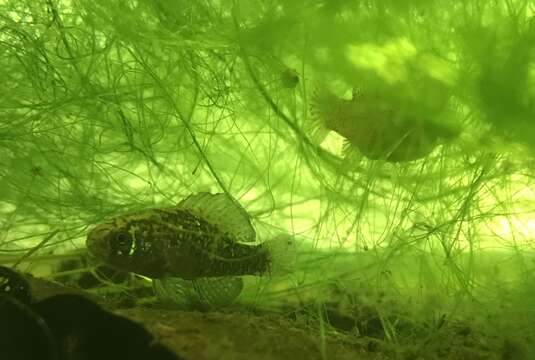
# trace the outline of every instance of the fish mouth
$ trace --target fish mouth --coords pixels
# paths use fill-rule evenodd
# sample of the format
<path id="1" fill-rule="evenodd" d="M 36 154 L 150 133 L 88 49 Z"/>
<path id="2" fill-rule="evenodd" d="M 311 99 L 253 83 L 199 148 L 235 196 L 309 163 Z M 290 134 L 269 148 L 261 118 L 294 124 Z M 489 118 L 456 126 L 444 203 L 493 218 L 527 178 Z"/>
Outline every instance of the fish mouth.
<path id="1" fill-rule="evenodd" d="M 97 258 L 103 259 L 103 260 L 108 258 L 111 250 L 108 238 L 111 231 L 111 226 L 106 224 L 98 226 L 94 228 L 88 233 L 86 241 L 86 246 L 90 254 Z"/>

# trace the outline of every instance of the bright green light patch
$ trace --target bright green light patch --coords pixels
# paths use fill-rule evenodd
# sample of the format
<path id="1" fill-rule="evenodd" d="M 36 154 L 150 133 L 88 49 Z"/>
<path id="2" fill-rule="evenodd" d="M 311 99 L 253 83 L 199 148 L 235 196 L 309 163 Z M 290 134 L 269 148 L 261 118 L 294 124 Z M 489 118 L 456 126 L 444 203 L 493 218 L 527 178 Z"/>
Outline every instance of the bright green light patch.
<path id="1" fill-rule="evenodd" d="M 321 202 L 318 200 L 310 200 L 293 204 L 284 211 L 282 223 L 281 224 L 282 228 L 287 229 L 291 229 L 291 232 L 296 234 L 300 237 L 307 238 L 313 238 L 315 234 L 315 230 L 317 225 L 317 220 L 321 215 Z M 322 248 L 331 246 L 332 245 L 320 241 L 317 245 Z"/>
<path id="2" fill-rule="evenodd" d="M 507 191 L 514 195 L 512 201 L 508 208 L 509 215 L 494 218 L 485 226 L 481 230 L 482 237 L 485 239 L 484 243 L 489 246 L 498 247 L 505 245 L 513 247 L 530 248 L 535 250 L 535 246 L 533 242 L 535 238 L 535 211 L 533 205 L 535 202 L 535 192 L 533 188 L 525 185 L 525 178 L 518 176 L 512 176 L 512 183 Z M 500 196 L 508 196 L 505 193 Z"/>
<path id="3" fill-rule="evenodd" d="M 443 59 L 440 59 L 433 55 L 429 54 L 422 54 L 418 60 L 418 62 L 422 67 L 422 68 L 428 75 L 434 79 L 438 80 L 444 84 L 451 86 L 455 85 L 456 75 L 455 71 L 450 63 Z"/>
<path id="4" fill-rule="evenodd" d="M 371 43 L 355 45 L 350 45 L 347 47 L 346 56 L 353 65 L 359 68 L 369 69 L 374 70 L 377 74 L 390 83 L 406 80 L 408 76 L 406 65 L 407 61 L 415 56 L 417 51 L 414 45 L 405 38 L 401 38 L 381 46 Z"/>
<path id="5" fill-rule="evenodd" d="M 343 154 L 344 143 L 348 142 L 345 138 L 333 131 L 330 131 L 325 138 L 321 144 L 323 148 L 338 156 L 342 156 Z"/>

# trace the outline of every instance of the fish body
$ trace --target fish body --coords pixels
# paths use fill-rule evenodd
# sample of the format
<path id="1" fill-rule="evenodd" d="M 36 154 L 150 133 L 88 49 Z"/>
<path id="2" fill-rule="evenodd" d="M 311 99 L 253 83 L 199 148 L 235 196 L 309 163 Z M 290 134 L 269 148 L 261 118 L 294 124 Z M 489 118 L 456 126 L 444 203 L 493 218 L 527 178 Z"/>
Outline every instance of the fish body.
<path id="1" fill-rule="evenodd" d="M 89 251 L 106 262 L 121 269 L 157 279 L 174 276 L 190 280 L 196 278 L 262 274 L 268 272 L 270 260 L 269 253 L 262 245 L 247 245 L 236 242 L 231 234 L 225 233 L 216 226 L 187 210 L 176 208 L 165 208 L 163 209 L 152 209 L 124 216 L 97 227 L 89 234 L 87 244 Z"/>
<path id="2" fill-rule="evenodd" d="M 340 98 L 329 92 L 325 91 L 316 93 L 313 98 L 312 115 L 320 126 L 337 133 L 345 138 L 350 146 L 359 150 L 363 155 L 372 160 L 384 160 L 390 162 L 401 162 L 417 160 L 426 156 L 436 147 L 440 138 L 450 138 L 455 136 L 454 132 L 446 127 L 403 113 L 401 105 L 392 100 L 384 98 L 377 94 L 367 94 L 354 92 L 352 99 L 346 99 Z"/>
<path id="3" fill-rule="evenodd" d="M 244 275 L 271 275 L 289 272 L 293 266 L 294 256 L 294 246 L 293 237 L 281 236 L 258 245 L 246 244 L 255 241 L 256 235 L 246 211 L 232 198 L 226 194 L 201 193 L 189 196 L 174 207 L 150 209 L 117 217 L 95 227 L 88 233 L 86 244 L 90 253 L 107 264 L 122 270 L 136 273 L 154 279 L 153 284 L 156 293 L 167 299 L 172 298 L 187 297 L 197 293 L 197 301 L 210 301 L 217 304 L 228 303 L 238 296 L 243 286 L 242 280 L 236 277 Z"/>

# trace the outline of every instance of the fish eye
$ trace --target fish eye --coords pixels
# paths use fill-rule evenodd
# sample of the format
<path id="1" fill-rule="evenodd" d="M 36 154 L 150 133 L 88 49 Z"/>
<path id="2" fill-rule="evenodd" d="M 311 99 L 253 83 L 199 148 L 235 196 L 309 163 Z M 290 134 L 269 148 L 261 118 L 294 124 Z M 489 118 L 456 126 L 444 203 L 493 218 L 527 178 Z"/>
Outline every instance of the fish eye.
<path id="1" fill-rule="evenodd" d="M 121 256 L 129 255 L 131 251 L 133 242 L 132 238 L 130 234 L 126 232 L 120 232 L 115 235 L 115 241 L 112 246 L 113 252 L 118 255 Z"/>

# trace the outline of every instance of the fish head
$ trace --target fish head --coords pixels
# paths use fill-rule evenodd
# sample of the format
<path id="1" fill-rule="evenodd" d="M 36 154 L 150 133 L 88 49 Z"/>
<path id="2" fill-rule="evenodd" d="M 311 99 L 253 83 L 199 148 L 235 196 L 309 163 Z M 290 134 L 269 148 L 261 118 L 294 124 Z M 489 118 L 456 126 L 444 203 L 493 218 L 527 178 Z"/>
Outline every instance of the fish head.
<path id="1" fill-rule="evenodd" d="M 124 271 L 132 272 L 153 278 L 158 278 L 164 276 L 167 270 L 167 263 L 164 261 L 160 250 L 153 241 L 149 241 L 146 228 L 146 221 L 138 220 L 133 220 L 127 221 L 124 219 L 118 218 L 96 226 L 87 234 L 86 245 L 89 253 L 99 260 L 111 266 Z"/>
<path id="2" fill-rule="evenodd" d="M 123 268 L 130 267 L 128 263 L 133 256 L 134 244 L 134 239 L 131 233 L 127 231 L 126 226 L 119 228 L 115 222 L 108 222 L 96 226 L 88 233 L 86 243 L 87 249 L 94 257 L 111 265 Z"/>

